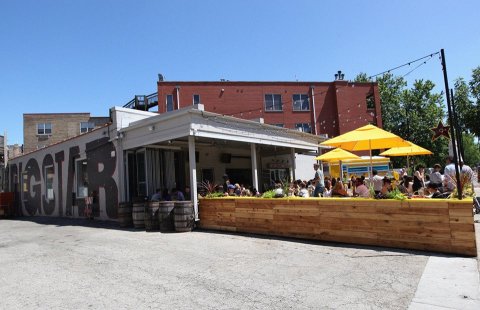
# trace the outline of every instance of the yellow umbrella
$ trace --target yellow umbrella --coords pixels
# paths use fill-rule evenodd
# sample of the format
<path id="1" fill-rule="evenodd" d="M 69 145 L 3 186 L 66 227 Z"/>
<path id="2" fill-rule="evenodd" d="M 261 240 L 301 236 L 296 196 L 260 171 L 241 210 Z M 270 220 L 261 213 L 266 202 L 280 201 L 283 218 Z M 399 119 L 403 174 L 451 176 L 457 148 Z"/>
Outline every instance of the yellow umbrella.
<path id="1" fill-rule="evenodd" d="M 429 155 L 433 154 L 432 152 L 413 143 L 407 141 L 410 145 L 411 146 L 399 147 L 395 147 L 381 153 L 380 155 L 385 156 L 403 156 L 424 155 Z"/>
<path id="2" fill-rule="evenodd" d="M 407 156 L 407 169 L 409 169 L 409 156 L 420 155 L 429 155 L 433 154 L 432 152 L 415 144 L 408 141 L 407 141 L 410 145 L 411 146 L 401 147 L 395 147 L 381 153 L 380 155 L 385 156 Z"/>
<path id="3" fill-rule="evenodd" d="M 340 147 L 343 149 L 350 151 L 370 150 L 370 159 L 372 158 L 371 151 L 373 149 L 384 149 L 398 147 L 409 146 L 408 142 L 402 138 L 394 134 L 379 128 L 373 125 L 369 124 L 323 142 L 320 144 L 325 146 Z M 370 173 L 372 168 L 372 160 L 370 166 Z"/>
<path id="4" fill-rule="evenodd" d="M 353 159 L 359 159 L 360 157 L 354 154 L 344 150 L 340 148 L 337 148 L 333 150 L 321 155 L 316 157 L 315 159 L 318 160 L 329 162 L 329 163 L 338 161 L 339 162 L 340 170 L 340 175 L 341 177 L 343 173 L 342 170 L 342 160 Z M 331 163 L 328 168 L 331 169 Z"/>
<path id="5" fill-rule="evenodd" d="M 396 147 L 410 146 L 406 140 L 394 134 L 370 124 L 325 141 L 320 144 L 326 146 L 338 147 L 350 151 L 357 151 L 377 149 L 384 149 Z"/>
<path id="6" fill-rule="evenodd" d="M 360 157 L 354 154 L 344 150 L 340 148 L 337 148 L 333 150 L 319 156 L 315 158 L 316 160 L 327 161 L 327 162 L 344 160 L 349 159 L 356 159 L 360 158 Z"/>

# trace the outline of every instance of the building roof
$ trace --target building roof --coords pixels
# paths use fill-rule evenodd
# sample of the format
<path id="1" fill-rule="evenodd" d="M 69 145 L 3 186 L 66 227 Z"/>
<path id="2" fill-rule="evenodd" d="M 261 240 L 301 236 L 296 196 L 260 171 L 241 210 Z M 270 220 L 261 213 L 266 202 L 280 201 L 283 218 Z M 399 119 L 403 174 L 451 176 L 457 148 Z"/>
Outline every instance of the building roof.
<path id="1" fill-rule="evenodd" d="M 139 111 L 142 118 L 131 122 L 125 127 L 119 130 L 124 150 L 160 143 L 190 136 L 240 142 L 292 148 L 309 151 L 318 151 L 320 142 L 324 141 L 326 137 L 314 135 L 294 130 L 237 118 L 204 111 L 203 105 L 199 104 L 194 106 L 162 114 Z M 116 107 L 112 109 L 118 114 L 114 119 L 119 117 L 124 112 L 132 113 L 131 109 Z"/>

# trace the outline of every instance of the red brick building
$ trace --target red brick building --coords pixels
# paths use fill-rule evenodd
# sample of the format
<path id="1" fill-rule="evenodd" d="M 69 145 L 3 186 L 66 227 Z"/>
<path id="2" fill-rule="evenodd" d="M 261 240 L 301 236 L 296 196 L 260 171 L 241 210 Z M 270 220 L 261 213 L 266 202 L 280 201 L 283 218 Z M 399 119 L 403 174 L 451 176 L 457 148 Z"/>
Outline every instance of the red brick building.
<path id="1" fill-rule="evenodd" d="M 163 113 L 198 103 L 205 105 L 205 110 L 221 114 L 247 119 L 254 119 L 263 118 L 266 123 L 301 130 L 315 134 L 326 134 L 330 137 L 336 136 L 366 124 L 371 123 L 381 127 L 382 123 L 378 85 L 374 83 L 354 83 L 343 80 L 336 80 L 332 82 L 240 82 L 230 81 L 204 82 L 170 81 L 158 81 L 158 112 Z"/>

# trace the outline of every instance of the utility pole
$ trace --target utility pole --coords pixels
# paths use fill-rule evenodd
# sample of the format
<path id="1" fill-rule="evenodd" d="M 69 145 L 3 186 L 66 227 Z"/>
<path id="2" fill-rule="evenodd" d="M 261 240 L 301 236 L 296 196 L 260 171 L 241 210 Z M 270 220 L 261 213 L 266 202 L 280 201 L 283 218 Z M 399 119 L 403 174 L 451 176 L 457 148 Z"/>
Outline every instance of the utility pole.
<path id="1" fill-rule="evenodd" d="M 451 130 L 452 138 L 451 136 L 453 149 L 455 172 L 457 184 L 458 199 L 462 200 L 462 188 L 460 178 L 459 164 L 459 159 L 457 151 L 456 142 L 456 138 L 459 133 L 456 131 L 450 95 L 450 89 L 448 84 L 448 80 L 446 64 L 445 57 L 444 49 L 441 49 L 441 56 L 443 75 L 444 76 L 445 90 L 446 95 L 448 112 L 450 129 Z"/>

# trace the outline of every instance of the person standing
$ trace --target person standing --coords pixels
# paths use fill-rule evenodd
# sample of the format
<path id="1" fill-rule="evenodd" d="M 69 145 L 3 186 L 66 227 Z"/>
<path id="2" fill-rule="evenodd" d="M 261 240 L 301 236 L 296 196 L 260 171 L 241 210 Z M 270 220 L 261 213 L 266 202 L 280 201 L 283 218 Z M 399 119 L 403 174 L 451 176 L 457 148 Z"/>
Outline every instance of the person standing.
<path id="1" fill-rule="evenodd" d="M 323 193 L 325 189 L 324 179 L 324 175 L 320 165 L 317 163 L 316 162 L 313 166 L 313 167 L 315 171 L 314 179 L 315 181 L 315 188 L 313 197 L 320 197 Z"/>
<path id="2" fill-rule="evenodd" d="M 381 191 L 383 186 L 383 177 L 379 176 L 377 170 L 373 169 L 372 172 L 373 177 L 372 180 L 373 187 L 376 195 L 380 194 Z"/>
<path id="3" fill-rule="evenodd" d="M 456 187 L 455 181 L 456 179 L 455 165 L 452 157 L 448 156 L 446 159 L 446 165 L 444 169 L 444 183 L 446 190 L 450 192 L 454 190 Z"/>
<path id="4" fill-rule="evenodd" d="M 425 169 L 423 165 L 419 164 L 421 165 L 418 165 L 414 174 L 413 183 L 413 191 L 416 192 L 424 188 L 425 184 L 425 177 L 424 173 Z"/>

